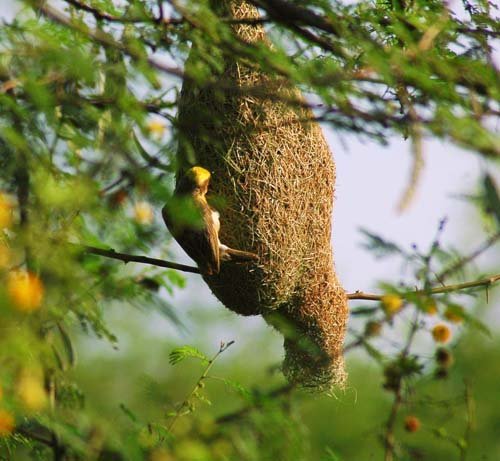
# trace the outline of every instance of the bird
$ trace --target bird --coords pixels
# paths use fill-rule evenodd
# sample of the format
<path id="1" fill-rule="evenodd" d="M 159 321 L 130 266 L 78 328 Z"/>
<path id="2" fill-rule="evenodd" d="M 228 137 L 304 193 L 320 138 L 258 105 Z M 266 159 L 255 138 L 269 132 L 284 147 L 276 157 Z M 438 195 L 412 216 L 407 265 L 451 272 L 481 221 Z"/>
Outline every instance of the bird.
<path id="1" fill-rule="evenodd" d="M 192 166 L 178 180 L 174 193 L 174 197 L 181 200 L 188 200 L 197 212 L 200 220 L 199 225 L 183 222 L 175 216 L 168 204 L 163 207 L 162 214 L 165 223 L 171 234 L 184 250 L 197 264 L 202 275 L 214 275 L 220 273 L 221 261 L 255 261 L 259 259 L 255 253 L 233 249 L 221 243 L 219 239 L 220 223 L 220 214 L 208 204 L 206 197 L 212 174 L 206 169 L 200 166 Z"/>

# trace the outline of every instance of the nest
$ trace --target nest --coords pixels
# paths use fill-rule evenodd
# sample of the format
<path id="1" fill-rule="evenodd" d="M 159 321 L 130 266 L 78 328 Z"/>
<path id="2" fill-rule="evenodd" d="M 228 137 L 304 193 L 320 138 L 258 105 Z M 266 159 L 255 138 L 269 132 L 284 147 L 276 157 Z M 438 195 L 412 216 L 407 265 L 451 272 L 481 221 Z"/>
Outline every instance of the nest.
<path id="1" fill-rule="evenodd" d="M 311 120 L 313 114 L 300 103 L 302 96 L 287 81 L 266 75 L 244 62 L 237 62 L 229 54 L 225 59 L 225 68 L 217 77 L 218 83 L 202 86 L 186 81 L 182 88 L 178 119 L 180 136 L 179 155 L 181 166 L 196 163 L 212 171 L 211 193 L 221 214 L 220 241 L 233 248 L 259 253 L 259 263 L 224 263 L 218 275 L 203 277 L 213 292 L 226 307 L 242 315 L 261 315 L 284 334 L 286 356 L 283 369 L 289 380 L 309 387 L 328 388 L 345 380 L 342 351 L 347 313 L 346 297 L 334 271 L 331 247 L 331 218 L 334 192 L 335 170 L 330 151 L 319 126 Z M 216 7 L 221 15 L 237 18 L 259 18 L 257 10 L 244 1 L 217 1 Z M 255 44 L 268 43 L 261 25 L 240 24 L 233 27 L 239 40 Z M 186 65 L 187 70 L 201 56 L 194 46 Z M 292 107 L 289 100 L 300 101 Z"/>

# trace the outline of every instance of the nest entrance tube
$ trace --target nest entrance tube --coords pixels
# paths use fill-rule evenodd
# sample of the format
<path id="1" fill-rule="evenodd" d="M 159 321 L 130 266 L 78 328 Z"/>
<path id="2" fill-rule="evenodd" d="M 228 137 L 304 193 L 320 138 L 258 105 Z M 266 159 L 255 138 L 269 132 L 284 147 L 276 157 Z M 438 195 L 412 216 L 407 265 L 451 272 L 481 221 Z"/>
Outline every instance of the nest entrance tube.
<path id="1" fill-rule="evenodd" d="M 290 105 L 289 100 L 302 101 L 300 93 L 285 80 L 270 77 L 229 55 L 224 57 L 224 69 L 217 77 L 221 83 L 202 86 L 186 80 L 183 85 L 179 107 L 179 161 L 181 166 L 196 163 L 212 172 L 211 195 L 220 199 L 216 206 L 221 214 L 220 240 L 230 247 L 257 253 L 261 257 L 257 263 L 222 264 L 220 274 L 203 277 L 215 295 L 228 309 L 243 315 L 262 315 L 268 323 L 284 334 L 286 355 L 283 370 L 288 379 L 303 386 L 323 389 L 342 384 L 345 379 L 342 351 L 347 315 L 347 299 L 334 271 L 331 243 L 331 221 L 335 176 L 335 169 L 330 151 L 319 126 L 309 120 L 313 117 L 308 109 Z M 220 14 L 238 19 L 259 18 L 257 9 L 244 1 L 216 1 Z M 261 25 L 251 24 L 233 25 L 234 34 L 243 42 L 270 45 Z M 194 45 L 185 67 L 194 66 L 201 55 Z"/>

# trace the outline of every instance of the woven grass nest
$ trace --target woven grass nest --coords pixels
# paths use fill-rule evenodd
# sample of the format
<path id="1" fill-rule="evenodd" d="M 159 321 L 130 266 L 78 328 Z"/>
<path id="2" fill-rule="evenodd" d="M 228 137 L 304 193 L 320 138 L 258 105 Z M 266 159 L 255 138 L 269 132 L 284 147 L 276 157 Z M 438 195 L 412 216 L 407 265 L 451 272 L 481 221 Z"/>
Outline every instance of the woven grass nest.
<path id="1" fill-rule="evenodd" d="M 221 215 L 220 241 L 233 248 L 255 252 L 261 257 L 257 263 L 223 263 L 219 275 L 203 277 L 215 295 L 228 309 L 243 315 L 262 315 L 267 322 L 284 334 L 285 357 L 283 370 L 289 381 L 307 387 L 323 389 L 342 384 L 345 380 L 342 351 L 347 314 L 347 300 L 334 271 L 331 244 L 331 220 L 334 190 L 335 170 L 330 151 L 319 126 L 313 122 L 303 122 L 313 115 L 306 109 L 296 109 L 276 98 L 264 98 L 247 89 L 265 88 L 267 93 L 287 99 L 301 99 L 300 93 L 285 81 L 270 77 L 228 56 L 224 71 L 219 74 L 221 84 L 202 87 L 187 81 L 183 84 L 178 116 L 180 138 L 178 157 L 181 165 L 199 164 L 212 172 L 210 193 Z M 219 0 L 215 6 L 221 15 L 237 18 L 256 18 L 260 15 L 254 7 L 243 1 Z M 234 32 L 242 41 L 268 43 L 262 26 L 253 24 L 234 25 Z M 200 55 L 194 46 L 186 66 L 193 65 Z"/>

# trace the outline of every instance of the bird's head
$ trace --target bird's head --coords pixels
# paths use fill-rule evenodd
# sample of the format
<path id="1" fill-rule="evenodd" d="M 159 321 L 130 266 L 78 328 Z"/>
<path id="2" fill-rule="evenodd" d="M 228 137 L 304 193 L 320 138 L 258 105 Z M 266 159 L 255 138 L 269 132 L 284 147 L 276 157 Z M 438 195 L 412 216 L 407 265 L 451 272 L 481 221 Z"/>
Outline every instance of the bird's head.
<path id="1" fill-rule="evenodd" d="M 179 181 L 176 190 L 181 193 L 190 193 L 195 191 L 198 189 L 204 195 L 207 191 L 211 176 L 210 172 L 204 168 L 199 166 L 194 166 L 186 171 L 186 172 Z"/>

